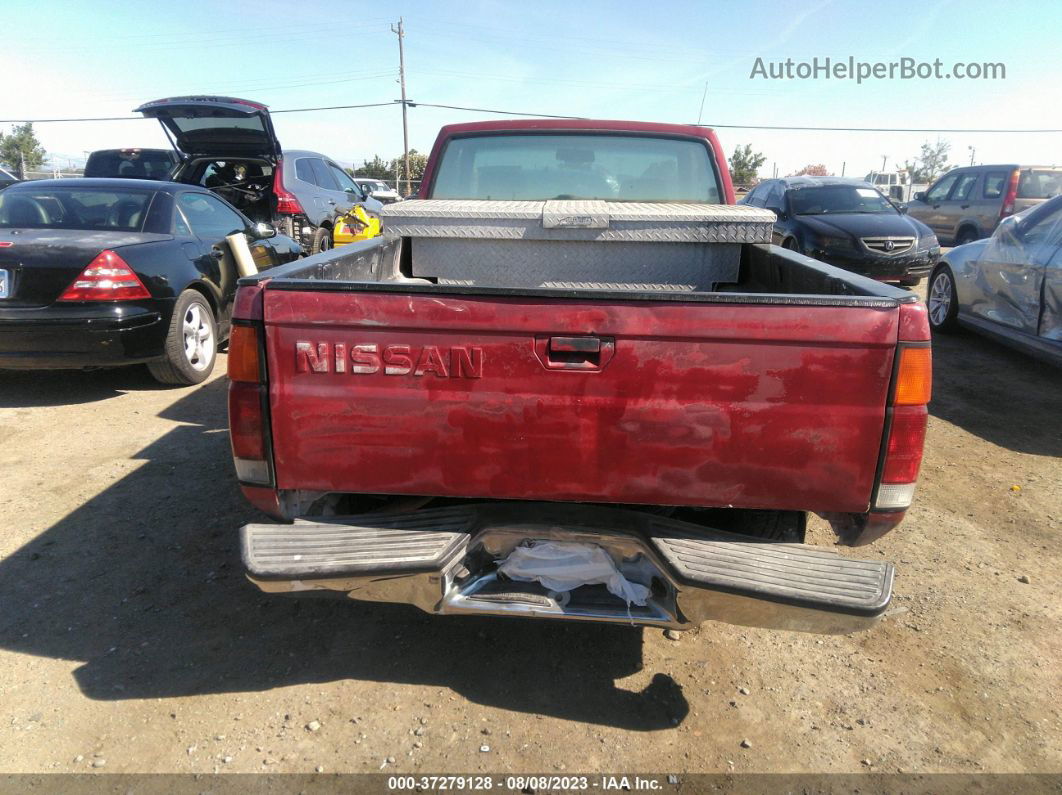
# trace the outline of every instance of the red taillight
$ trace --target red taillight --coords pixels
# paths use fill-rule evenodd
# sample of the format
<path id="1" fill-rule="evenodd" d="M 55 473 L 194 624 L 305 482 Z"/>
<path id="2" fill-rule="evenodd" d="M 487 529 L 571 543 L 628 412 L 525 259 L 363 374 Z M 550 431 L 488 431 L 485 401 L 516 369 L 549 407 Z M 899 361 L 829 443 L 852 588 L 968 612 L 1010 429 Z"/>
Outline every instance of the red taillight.
<path id="1" fill-rule="evenodd" d="M 305 214 L 303 209 L 297 198 L 284 187 L 282 176 L 283 167 L 283 163 L 282 159 L 278 159 L 274 174 L 274 179 L 273 190 L 277 200 L 277 205 L 276 209 L 278 214 L 287 214 L 291 215 L 300 214 Z"/>
<path id="2" fill-rule="evenodd" d="M 931 349 L 925 345 L 912 345 L 900 343 L 892 401 L 880 481 L 873 507 L 879 510 L 906 509 L 912 502 L 922 458 L 928 417 L 927 404 L 931 395 L 932 370 Z"/>
<path id="3" fill-rule="evenodd" d="M 234 458 L 264 461 L 266 452 L 264 436 L 264 420 L 261 403 L 263 389 L 259 384 L 231 383 L 229 393 L 230 431 Z"/>
<path id="4" fill-rule="evenodd" d="M 914 483 L 917 479 L 923 454 L 923 449 L 926 431 L 928 412 L 926 406 L 899 406 L 894 409 L 882 475 L 882 483 L 896 484 Z"/>
<path id="5" fill-rule="evenodd" d="M 1006 217 L 1014 213 L 1015 203 L 1017 196 L 1020 172 L 1016 168 L 1011 175 L 1000 213 L 1000 218 Z"/>
<path id="6" fill-rule="evenodd" d="M 263 382 L 263 370 L 261 366 L 258 326 L 235 325 L 230 336 L 228 356 L 230 384 L 229 389 L 229 421 L 231 445 L 238 478 L 241 482 L 262 485 L 271 485 L 273 480 L 270 461 L 266 407 L 268 396 L 267 388 Z"/>
<path id="7" fill-rule="evenodd" d="M 150 298 L 150 294 L 139 278 L 126 262 L 115 252 L 105 249 L 88 265 L 68 288 L 59 297 L 58 301 L 77 302 L 134 300 Z"/>

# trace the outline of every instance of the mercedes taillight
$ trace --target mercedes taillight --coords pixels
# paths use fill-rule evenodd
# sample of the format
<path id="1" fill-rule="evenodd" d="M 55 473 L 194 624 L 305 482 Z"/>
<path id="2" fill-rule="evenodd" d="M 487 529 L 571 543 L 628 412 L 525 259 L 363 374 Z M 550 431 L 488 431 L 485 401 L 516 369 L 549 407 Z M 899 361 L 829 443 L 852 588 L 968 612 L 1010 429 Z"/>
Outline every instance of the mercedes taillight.
<path id="1" fill-rule="evenodd" d="M 104 250 L 94 258 L 60 296 L 58 300 L 64 302 L 95 302 L 148 299 L 151 295 L 133 269 L 114 251 Z"/>

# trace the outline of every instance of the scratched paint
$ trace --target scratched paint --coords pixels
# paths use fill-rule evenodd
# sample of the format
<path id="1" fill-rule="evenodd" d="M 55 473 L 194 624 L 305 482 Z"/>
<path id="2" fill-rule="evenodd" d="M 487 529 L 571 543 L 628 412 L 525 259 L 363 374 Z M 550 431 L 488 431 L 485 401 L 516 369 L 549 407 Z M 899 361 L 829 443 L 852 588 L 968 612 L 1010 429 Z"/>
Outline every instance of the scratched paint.
<path id="1" fill-rule="evenodd" d="M 282 301 L 265 296 L 274 446 L 279 487 L 335 491 L 772 508 L 824 511 L 861 511 L 867 509 L 879 447 L 899 313 L 858 307 L 748 306 L 683 303 L 562 301 L 553 299 L 316 293 L 311 313 L 300 308 L 299 293 L 285 291 Z M 375 351 L 400 350 L 414 363 L 426 347 L 437 349 L 441 363 L 455 349 L 482 351 L 479 378 L 451 378 L 436 365 L 420 375 L 388 374 L 382 366 L 354 377 L 351 372 L 300 370 L 296 351 L 299 341 L 334 350 L 359 345 Z M 549 370 L 535 342 L 552 335 L 599 336 L 615 340 L 612 358 L 601 370 Z"/>

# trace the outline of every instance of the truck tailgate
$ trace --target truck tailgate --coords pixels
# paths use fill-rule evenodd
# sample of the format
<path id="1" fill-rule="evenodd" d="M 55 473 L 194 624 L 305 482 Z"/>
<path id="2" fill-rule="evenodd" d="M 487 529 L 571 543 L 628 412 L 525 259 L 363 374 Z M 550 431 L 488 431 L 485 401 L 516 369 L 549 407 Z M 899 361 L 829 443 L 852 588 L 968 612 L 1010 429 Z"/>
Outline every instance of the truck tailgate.
<path id="1" fill-rule="evenodd" d="M 889 302 L 818 305 L 725 302 L 389 292 L 376 289 L 322 290 L 270 284 L 263 295 L 273 445 L 277 488 L 346 492 L 860 512 L 868 509 L 881 441 L 900 312 Z"/>

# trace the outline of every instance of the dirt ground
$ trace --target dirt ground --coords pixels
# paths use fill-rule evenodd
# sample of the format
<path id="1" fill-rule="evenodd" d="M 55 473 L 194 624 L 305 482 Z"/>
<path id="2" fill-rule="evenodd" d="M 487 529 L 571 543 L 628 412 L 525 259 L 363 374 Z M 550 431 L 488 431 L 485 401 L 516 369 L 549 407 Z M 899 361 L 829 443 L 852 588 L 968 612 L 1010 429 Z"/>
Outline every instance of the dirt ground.
<path id="1" fill-rule="evenodd" d="M 411 608 L 267 597 L 242 578 L 236 528 L 259 517 L 237 491 L 228 451 L 223 355 L 212 380 L 200 388 L 162 389 L 140 370 L 0 375 L 0 772 L 313 772 L 657 772 L 1062 771 L 1062 652 L 1059 533 L 1062 528 L 1062 373 L 978 337 L 966 334 L 936 340 L 934 402 L 918 499 L 902 527 L 871 547 L 844 553 L 890 559 L 898 565 L 894 601 L 887 618 L 871 631 L 841 638 L 706 625 L 672 642 L 659 631 L 525 621 L 428 617 Z M 813 519 L 810 540 L 832 543 L 824 523 Z"/>

